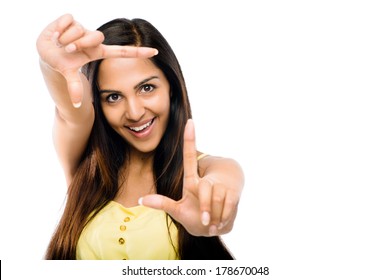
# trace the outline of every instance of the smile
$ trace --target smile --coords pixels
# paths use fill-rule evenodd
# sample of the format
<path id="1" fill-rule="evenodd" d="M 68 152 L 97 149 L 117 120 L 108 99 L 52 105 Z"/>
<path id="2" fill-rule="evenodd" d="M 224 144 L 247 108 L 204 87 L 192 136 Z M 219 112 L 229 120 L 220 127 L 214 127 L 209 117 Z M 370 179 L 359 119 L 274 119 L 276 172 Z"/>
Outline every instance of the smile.
<path id="1" fill-rule="evenodd" d="M 153 117 L 153 119 L 143 125 L 136 127 L 132 127 L 128 126 L 128 128 L 132 131 L 137 132 L 141 132 L 147 128 L 153 123 L 154 119 Z"/>

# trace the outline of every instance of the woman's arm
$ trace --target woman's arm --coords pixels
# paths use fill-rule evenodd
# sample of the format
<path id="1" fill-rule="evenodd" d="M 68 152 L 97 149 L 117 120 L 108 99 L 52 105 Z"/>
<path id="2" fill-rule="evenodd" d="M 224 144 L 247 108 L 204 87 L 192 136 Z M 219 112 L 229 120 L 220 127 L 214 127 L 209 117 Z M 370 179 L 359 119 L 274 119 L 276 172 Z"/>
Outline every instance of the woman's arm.
<path id="1" fill-rule="evenodd" d="M 55 116 L 53 130 L 53 139 L 55 148 L 66 177 L 67 184 L 69 185 L 77 168 L 80 158 L 85 149 L 92 127 L 94 120 L 94 113 L 91 100 L 90 86 L 85 77 L 80 77 L 83 82 L 84 96 L 83 101 L 79 108 L 75 108 L 71 102 L 64 77 L 42 61 L 40 62 L 41 70 L 48 89 L 55 104 Z"/>
<path id="2" fill-rule="evenodd" d="M 45 28 L 38 37 L 36 45 L 40 58 L 40 64 L 42 73 L 48 89 L 55 104 L 56 108 L 55 121 L 53 133 L 55 146 L 69 185 L 78 166 L 80 158 L 87 144 L 94 120 L 94 112 L 92 104 L 92 95 L 90 86 L 86 78 L 79 70 L 82 66 L 92 61 L 106 58 L 125 57 L 137 57 L 148 58 L 157 54 L 157 50 L 152 48 L 125 46 L 111 46 L 103 45 L 104 35 L 99 31 L 88 31 L 70 15 L 66 14 L 60 17 Z"/>
<path id="3" fill-rule="evenodd" d="M 87 144 L 94 120 L 94 113 L 91 100 L 90 87 L 85 77 L 82 77 L 85 92 L 83 103 L 79 108 L 75 108 L 70 100 L 66 83 L 62 75 L 52 69 L 41 61 L 41 70 L 48 89 L 55 103 L 55 117 L 53 129 L 53 139 L 55 148 L 66 177 L 67 184 L 69 185 L 77 168 L 80 158 Z"/>
<path id="4" fill-rule="evenodd" d="M 55 147 L 66 177 L 67 183 L 70 184 L 82 154 L 86 146 L 92 127 L 94 120 L 94 114 L 92 105 L 91 90 L 89 84 L 84 76 L 78 71 L 86 60 L 80 60 L 80 53 L 72 54 L 66 51 L 64 46 L 77 40 L 83 35 L 82 28 L 70 15 L 65 15 L 53 22 L 44 29 L 38 38 L 37 43 L 37 47 L 40 58 L 40 68 L 48 90 L 55 104 L 55 117 L 53 131 L 53 138 Z M 82 98 L 81 104 L 74 105 L 71 97 L 69 89 L 76 84 L 76 89 L 73 94 Z"/>

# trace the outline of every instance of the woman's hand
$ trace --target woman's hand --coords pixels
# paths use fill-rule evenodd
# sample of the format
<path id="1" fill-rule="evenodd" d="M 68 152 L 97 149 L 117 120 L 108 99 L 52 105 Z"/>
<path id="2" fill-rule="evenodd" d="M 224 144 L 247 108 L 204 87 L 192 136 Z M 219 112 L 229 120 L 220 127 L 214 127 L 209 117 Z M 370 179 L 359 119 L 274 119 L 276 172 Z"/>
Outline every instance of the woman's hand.
<path id="1" fill-rule="evenodd" d="M 163 210 L 184 226 L 189 233 L 195 236 L 213 236 L 228 233 L 232 228 L 237 212 L 237 208 L 243 184 L 243 176 L 241 168 L 234 162 L 229 160 L 219 159 L 218 163 L 211 163 L 211 165 L 220 165 L 218 169 L 214 166 L 210 166 L 210 172 L 205 171 L 205 175 L 201 178 L 198 174 L 198 164 L 193 121 L 189 120 L 185 128 L 184 137 L 183 157 L 184 169 L 183 195 L 181 200 L 175 201 L 167 197 L 158 194 L 148 195 L 140 199 L 140 204 L 153 208 Z"/>
<path id="2" fill-rule="evenodd" d="M 37 39 L 37 48 L 41 61 L 57 72 L 61 73 L 66 80 L 70 98 L 75 107 L 79 107 L 81 104 L 83 92 L 82 82 L 79 73 L 80 68 L 84 65 L 92 61 L 106 58 L 137 57 L 148 58 L 157 54 L 157 50 L 152 48 L 125 46 L 115 46 L 103 45 L 104 35 L 99 31 L 90 31 L 86 29 L 70 15 L 67 14 L 60 17 L 45 28 Z"/>

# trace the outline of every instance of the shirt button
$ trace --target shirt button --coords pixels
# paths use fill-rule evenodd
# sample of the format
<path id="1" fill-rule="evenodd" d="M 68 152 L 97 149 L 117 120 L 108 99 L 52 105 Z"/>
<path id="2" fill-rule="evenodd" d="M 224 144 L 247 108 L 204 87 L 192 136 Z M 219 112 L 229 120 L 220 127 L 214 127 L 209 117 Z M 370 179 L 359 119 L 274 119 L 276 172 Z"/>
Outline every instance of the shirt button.
<path id="1" fill-rule="evenodd" d="M 125 241 L 123 238 L 118 238 L 120 239 L 118 241 L 120 245 L 122 245 L 126 242 Z"/>
<path id="2" fill-rule="evenodd" d="M 126 226 L 122 225 L 121 224 L 120 229 L 121 231 L 125 231 L 126 230 Z"/>
<path id="3" fill-rule="evenodd" d="M 129 222 L 130 221 L 130 217 L 125 217 L 124 220 L 124 222 Z"/>

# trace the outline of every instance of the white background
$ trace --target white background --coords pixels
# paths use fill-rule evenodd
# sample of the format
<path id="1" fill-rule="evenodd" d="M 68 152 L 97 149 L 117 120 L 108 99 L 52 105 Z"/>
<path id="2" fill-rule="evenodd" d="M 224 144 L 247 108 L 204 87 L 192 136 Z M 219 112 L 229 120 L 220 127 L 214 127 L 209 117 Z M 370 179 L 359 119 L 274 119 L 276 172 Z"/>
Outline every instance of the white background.
<path id="1" fill-rule="evenodd" d="M 198 149 L 206 153 L 234 158 L 241 163 L 246 175 L 246 182 L 235 227 L 224 239 L 239 260 L 253 264 L 270 266 L 272 279 L 388 279 L 390 259 L 389 195 L 390 143 L 390 79 L 390 10 L 385 1 L 246 1 L 75 1 L 15 1 L 0 3 L 1 68 L 0 111 L 0 259 L 27 263 L 41 259 L 58 218 L 66 190 L 62 172 L 53 149 L 51 134 L 54 108 L 39 71 L 35 40 L 42 29 L 50 22 L 64 13 L 71 13 L 87 28 L 94 29 L 111 19 L 121 17 L 147 19 L 159 29 L 170 43 L 180 62 L 187 82 L 196 128 Z"/>

